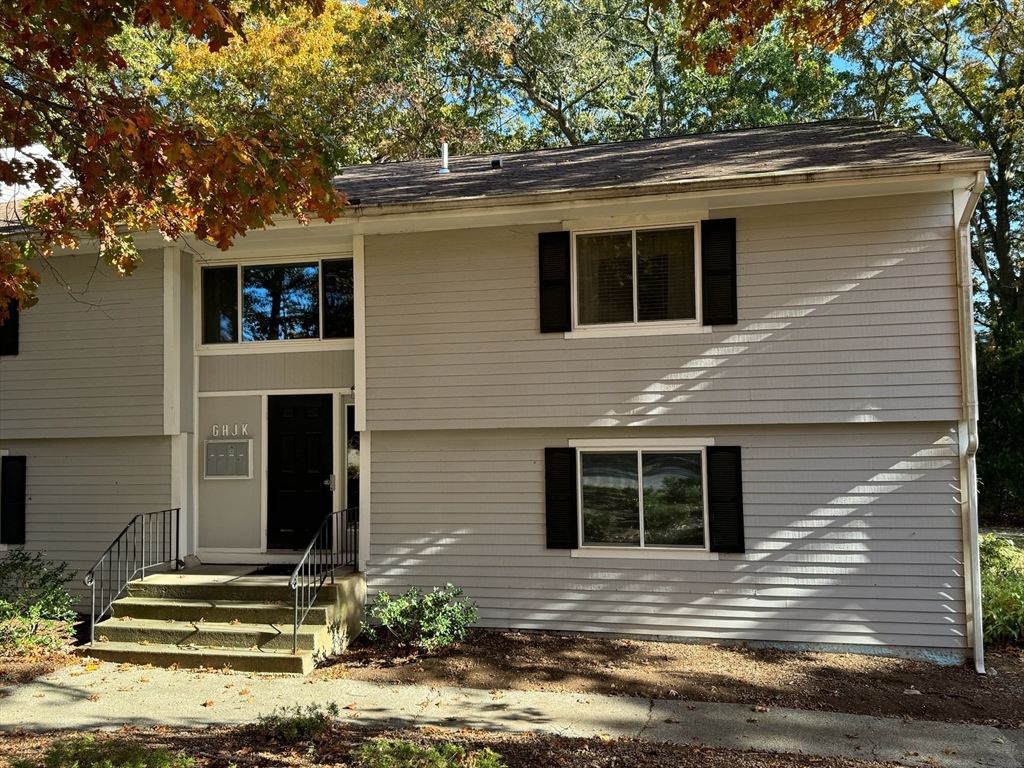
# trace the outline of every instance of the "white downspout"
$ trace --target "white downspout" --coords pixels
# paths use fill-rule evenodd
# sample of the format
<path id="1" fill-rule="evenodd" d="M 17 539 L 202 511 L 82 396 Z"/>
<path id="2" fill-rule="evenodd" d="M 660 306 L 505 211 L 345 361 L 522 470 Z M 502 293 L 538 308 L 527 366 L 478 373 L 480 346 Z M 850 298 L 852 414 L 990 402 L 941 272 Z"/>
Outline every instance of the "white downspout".
<path id="1" fill-rule="evenodd" d="M 979 557 L 978 497 L 977 485 L 976 454 L 978 447 L 978 402 L 974 323 L 970 222 L 986 181 L 986 173 L 978 170 L 974 184 L 968 190 L 957 224 L 957 247 L 961 358 L 964 404 L 963 420 L 960 425 L 960 440 L 962 456 L 966 459 L 966 505 L 967 511 L 965 553 L 965 577 L 972 618 L 972 639 L 975 667 L 978 674 L 985 674 L 982 617 L 981 575 Z"/>

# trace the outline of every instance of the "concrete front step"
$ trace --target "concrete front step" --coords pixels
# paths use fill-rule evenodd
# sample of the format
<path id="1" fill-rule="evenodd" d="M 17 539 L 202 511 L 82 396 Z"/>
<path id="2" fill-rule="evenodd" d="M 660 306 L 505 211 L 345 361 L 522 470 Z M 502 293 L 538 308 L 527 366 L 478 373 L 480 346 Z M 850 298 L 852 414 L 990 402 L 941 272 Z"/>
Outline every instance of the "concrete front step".
<path id="1" fill-rule="evenodd" d="M 183 667 L 230 667 L 243 671 L 308 673 L 320 659 L 342 652 L 359 631 L 363 615 L 366 582 L 362 573 L 336 573 L 334 584 L 325 584 L 297 635 L 299 653 L 292 655 L 294 608 L 294 594 L 288 585 L 289 577 L 230 573 L 190 573 L 186 571 L 157 574 L 129 584 L 128 595 L 113 604 L 110 618 L 95 625 L 96 643 L 80 648 L 80 654 L 113 661 Z"/>
<path id="2" fill-rule="evenodd" d="M 294 610 L 292 602 L 266 600 L 257 602 L 222 600 L 196 600 L 165 598 L 127 597 L 119 600 L 113 605 L 112 614 L 115 619 L 126 616 L 136 619 L 173 619 L 177 621 L 193 622 L 203 620 L 209 622 L 230 622 L 236 620 L 245 623 L 292 625 Z M 311 607 L 305 624 L 327 624 L 330 617 L 328 612 L 335 603 L 323 602 Z"/>
<path id="3" fill-rule="evenodd" d="M 248 649 L 292 650 L 293 623 L 290 619 L 287 624 L 274 626 L 270 624 L 233 624 L 214 622 L 194 623 L 162 620 L 134 619 L 127 621 L 119 619 L 109 619 L 96 625 L 95 634 L 97 638 L 107 638 L 108 642 Z M 329 629 L 325 624 L 317 625 L 304 623 L 299 629 L 297 636 L 299 649 L 311 651 L 330 646 Z"/>
<path id="4" fill-rule="evenodd" d="M 272 602 L 279 601 L 283 604 L 292 604 L 294 592 L 288 585 L 289 578 L 285 576 L 247 576 L 243 577 L 221 576 L 191 576 L 184 572 L 163 574 L 132 582 L 128 586 L 128 597 L 219 601 Z M 323 586 L 325 590 L 331 588 L 329 583 Z"/>
<path id="5" fill-rule="evenodd" d="M 177 666 L 181 668 L 193 669 L 203 667 L 213 669 L 228 667 L 235 671 L 306 675 L 315 668 L 314 651 L 302 650 L 295 654 L 290 651 L 257 651 L 237 649 L 182 648 L 172 645 L 159 645 L 141 646 L 136 643 L 99 642 L 79 648 L 78 654 L 107 661 L 164 667 Z"/>

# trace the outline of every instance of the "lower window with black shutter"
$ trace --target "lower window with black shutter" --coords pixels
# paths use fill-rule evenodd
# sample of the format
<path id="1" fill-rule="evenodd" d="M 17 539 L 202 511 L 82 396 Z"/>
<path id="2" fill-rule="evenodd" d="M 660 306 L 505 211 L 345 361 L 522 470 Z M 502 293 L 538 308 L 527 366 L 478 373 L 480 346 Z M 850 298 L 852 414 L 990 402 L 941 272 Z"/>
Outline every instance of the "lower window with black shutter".
<path id="1" fill-rule="evenodd" d="M 602 447 L 546 448 L 547 548 L 602 548 L 695 550 L 717 552 L 743 552 L 742 498 L 739 447 Z"/>

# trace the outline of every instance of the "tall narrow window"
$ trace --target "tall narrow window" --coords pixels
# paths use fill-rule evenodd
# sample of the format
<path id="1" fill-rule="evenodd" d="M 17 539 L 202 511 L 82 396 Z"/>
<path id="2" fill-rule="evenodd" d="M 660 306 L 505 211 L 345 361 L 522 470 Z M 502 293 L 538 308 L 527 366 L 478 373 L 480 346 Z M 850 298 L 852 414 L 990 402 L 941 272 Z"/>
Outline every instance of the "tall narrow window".
<path id="1" fill-rule="evenodd" d="M 636 235 L 637 285 L 637 321 L 642 322 L 688 319 L 696 319 L 694 244 L 694 233 L 692 228 L 682 229 L 638 231 Z"/>
<path id="2" fill-rule="evenodd" d="M 252 341 L 300 339 L 315 339 L 320 337 L 319 270 L 317 263 L 244 267 L 243 272 L 243 341 Z"/>
<path id="3" fill-rule="evenodd" d="M 579 316 L 581 324 L 592 324 L 633 322 L 633 290 L 632 233 L 626 232 L 594 235 L 581 235 L 577 237 L 577 263 L 579 286 Z"/>
<path id="4" fill-rule="evenodd" d="M 326 260 L 322 262 L 323 278 L 324 338 L 354 338 L 354 303 L 353 262 L 350 258 L 340 260 Z"/>
<path id="5" fill-rule="evenodd" d="M 204 344 L 232 343 L 238 341 L 238 266 L 207 268 L 202 269 L 202 303 L 203 321 L 202 338 Z"/>

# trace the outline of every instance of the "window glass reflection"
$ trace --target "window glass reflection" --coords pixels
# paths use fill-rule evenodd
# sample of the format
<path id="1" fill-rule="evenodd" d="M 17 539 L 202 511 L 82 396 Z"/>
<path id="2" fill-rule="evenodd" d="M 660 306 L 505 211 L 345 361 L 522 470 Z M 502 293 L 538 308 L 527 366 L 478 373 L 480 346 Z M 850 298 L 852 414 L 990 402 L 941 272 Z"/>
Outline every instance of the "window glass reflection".
<path id="1" fill-rule="evenodd" d="M 319 338 L 319 267 L 315 264 L 276 265 L 245 267 L 243 271 L 243 341 L 255 341 Z"/>

